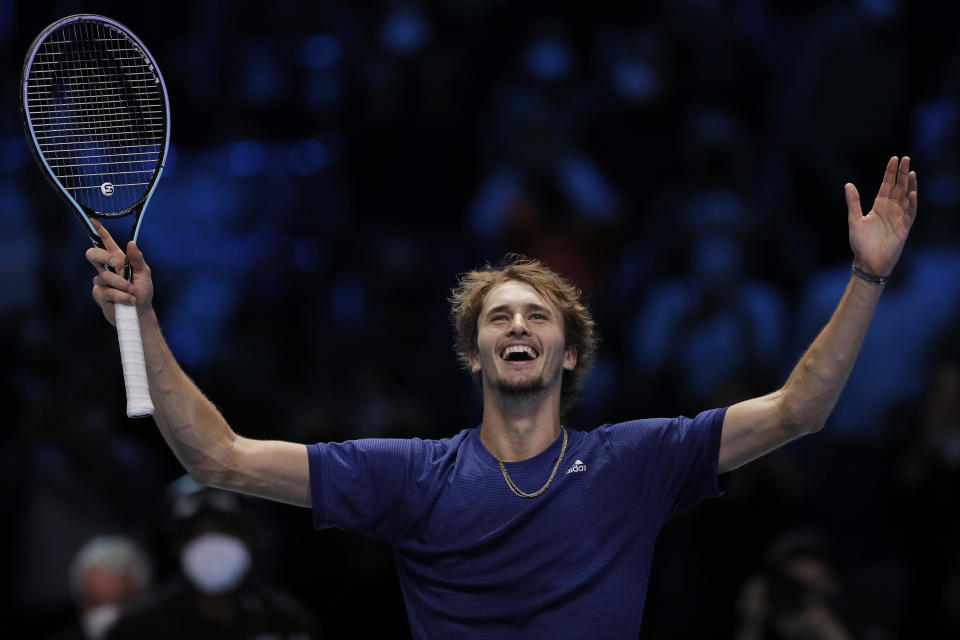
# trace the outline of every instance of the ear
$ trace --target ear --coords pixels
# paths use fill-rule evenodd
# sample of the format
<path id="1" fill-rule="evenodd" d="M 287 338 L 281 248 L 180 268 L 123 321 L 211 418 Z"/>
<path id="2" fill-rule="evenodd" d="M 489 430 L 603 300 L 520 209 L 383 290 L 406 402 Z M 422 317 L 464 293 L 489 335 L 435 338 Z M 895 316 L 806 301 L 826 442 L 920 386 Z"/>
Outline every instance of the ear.
<path id="1" fill-rule="evenodd" d="M 577 346 L 570 346 L 566 347 L 562 364 L 563 368 L 569 371 L 574 369 L 577 363 Z"/>
<path id="2" fill-rule="evenodd" d="M 479 354 L 476 350 L 470 354 L 469 359 L 471 367 L 471 371 L 475 373 L 481 371 L 481 364 Z"/>

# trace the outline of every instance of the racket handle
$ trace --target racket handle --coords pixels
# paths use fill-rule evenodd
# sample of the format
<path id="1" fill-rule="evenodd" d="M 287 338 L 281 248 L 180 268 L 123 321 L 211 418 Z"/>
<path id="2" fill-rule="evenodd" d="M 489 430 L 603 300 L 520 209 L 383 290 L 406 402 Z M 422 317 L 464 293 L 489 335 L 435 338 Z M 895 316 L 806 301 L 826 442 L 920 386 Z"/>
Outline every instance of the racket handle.
<path id="1" fill-rule="evenodd" d="M 117 303 L 115 307 L 115 317 L 127 398 L 127 417 L 149 416 L 153 414 L 154 408 L 150 396 L 140 329 L 136 308 L 132 305 Z"/>

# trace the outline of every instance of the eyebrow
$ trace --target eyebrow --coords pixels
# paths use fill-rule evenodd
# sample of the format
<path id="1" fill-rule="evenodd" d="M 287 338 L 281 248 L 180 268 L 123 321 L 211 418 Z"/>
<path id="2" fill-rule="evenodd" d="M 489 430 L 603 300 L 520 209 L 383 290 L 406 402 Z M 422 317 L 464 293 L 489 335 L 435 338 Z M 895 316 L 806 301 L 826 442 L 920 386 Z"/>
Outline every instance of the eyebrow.
<path id="1" fill-rule="evenodd" d="M 527 303 L 521 306 L 526 311 L 538 311 L 550 314 L 550 309 L 542 305 L 535 303 Z M 484 316 L 488 317 L 494 313 L 510 311 L 512 305 L 503 304 L 490 308 Z"/>

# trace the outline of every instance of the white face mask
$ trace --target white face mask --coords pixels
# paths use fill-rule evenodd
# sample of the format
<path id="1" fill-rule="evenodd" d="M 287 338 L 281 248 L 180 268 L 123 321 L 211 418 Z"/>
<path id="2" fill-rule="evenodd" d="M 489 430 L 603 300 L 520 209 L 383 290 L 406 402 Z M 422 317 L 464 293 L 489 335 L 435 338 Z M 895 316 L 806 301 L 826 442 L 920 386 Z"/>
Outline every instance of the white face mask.
<path id="1" fill-rule="evenodd" d="M 242 541 L 231 535 L 215 532 L 209 532 L 197 536 L 185 545 L 181 554 L 181 566 L 185 575 L 196 588 L 205 594 L 216 595 L 227 592 L 238 586 L 246 575 L 251 565 L 250 551 Z"/>
<path id="2" fill-rule="evenodd" d="M 101 604 L 87 611 L 83 614 L 81 623 L 85 637 L 91 640 L 100 640 L 106 637 L 107 633 L 119 617 L 120 613 L 120 609 L 119 605 L 113 604 Z"/>

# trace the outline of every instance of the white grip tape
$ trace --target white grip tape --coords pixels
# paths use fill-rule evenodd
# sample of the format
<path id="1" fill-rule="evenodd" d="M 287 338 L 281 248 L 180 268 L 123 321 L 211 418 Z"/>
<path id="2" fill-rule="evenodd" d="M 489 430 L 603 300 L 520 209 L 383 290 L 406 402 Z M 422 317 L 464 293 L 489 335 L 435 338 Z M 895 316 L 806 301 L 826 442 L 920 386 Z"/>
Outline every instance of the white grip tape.
<path id="1" fill-rule="evenodd" d="M 117 303 L 115 307 L 115 317 L 127 398 L 127 417 L 149 416 L 153 414 L 154 408 L 150 396 L 140 329 L 137 313 L 133 305 Z"/>

